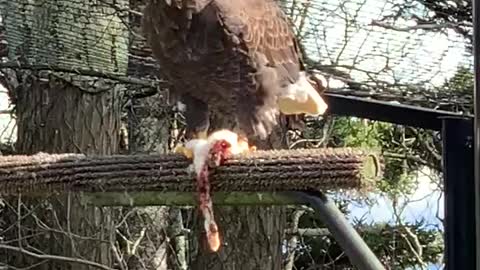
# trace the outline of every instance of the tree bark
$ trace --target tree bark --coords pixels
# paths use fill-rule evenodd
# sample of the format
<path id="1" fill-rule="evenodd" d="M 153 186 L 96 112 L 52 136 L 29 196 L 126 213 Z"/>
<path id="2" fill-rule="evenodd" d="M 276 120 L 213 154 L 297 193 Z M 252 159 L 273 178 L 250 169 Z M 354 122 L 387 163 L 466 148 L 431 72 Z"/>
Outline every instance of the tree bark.
<path id="1" fill-rule="evenodd" d="M 200 234 L 200 251 L 194 269 L 200 270 L 209 269 L 235 270 L 248 269 L 265 269 L 269 270 L 282 269 L 282 253 L 281 248 L 286 222 L 286 208 L 281 206 L 269 206 L 265 207 L 215 207 L 215 217 L 219 226 L 222 243 L 222 247 L 218 254 L 207 253 L 208 247 L 205 241 L 205 233 Z"/>
<path id="2" fill-rule="evenodd" d="M 42 74 L 23 74 L 24 79 L 17 91 L 16 111 L 18 130 L 18 140 L 16 146 L 19 153 L 32 154 L 39 152 L 56 153 L 78 153 L 107 155 L 117 153 L 119 144 L 120 110 L 120 90 L 116 87 L 98 94 L 93 94 L 86 92 L 62 79 L 51 76 L 46 81 Z M 110 255 L 109 245 L 105 243 L 109 238 L 111 220 L 110 210 L 83 206 L 77 194 L 70 193 L 66 195 L 53 196 L 47 200 L 24 199 L 21 203 L 26 205 L 28 209 L 33 209 L 35 205 L 47 205 L 34 210 L 37 217 L 51 229 L 51 233 L 45 233 L 42 229 L 38 229 L 31 219 L 25 222 L 25 232 L 28 227 L 43 233 L 38 236 L 25 241 L 24 245 L 30 245 L 48 254 L 85 258 L 106 265 L 113 265 L 113 260 Z M 90 269 L 89 267 L 52 261 L 42 265 L 43 269 Z M 31 265 L 39 261 L 31 261 L 28 257 L 21 258 L 17 256 L 17 260 L 11 264 L 18 267 Z M 69 234 L 84 236 L 93 240 L 81 240 L 72 238 Z M 5 254 L 9 259 L 14 258 L 13 254 Z"/>
<path id="3" fill-rule="evenodd" d="M 30 154 L 39 152 L 58 153 L 76 153 L 110 155 L 118 152 L 121 108 L 120 109 L 121 93 L 120 87 L 113 87 L 109 90 L 98 94 L 92 94 L 60 78 L 53 75 L 45 77 L 40 74 L 29 74 L 16 91 L 17 99 L 16 110 L 18 133 L 18 139 L 16 145 L 19 153 Z"/>
<path id="4" fill-rule="evenodd" d="M 89 77 L 56 72 L 52 70 L 40 72 L 17 71 L 17 85 L 14 90 L 18 131 L 16 146 L 18 153 L 32 154 L 37 152 L 60 153 L 66 152 L 107 155 L 118 153 L 122 87 L 111 81 Z M 89 69 L 93 68 L 107 72 L 127 73 L 127 52 L 128 30 L 111 4 L 125 7 L 129 5 L 127 0 L 105 1 L 51 1 L 33 2 L 26 0 L 4 2 L 1 6 L 9 49 L 9 60 L 32 66 L 41 64 L 62 67 Z M 115 235 L 110 234 L 113 221 L 110 209 L 81 206 L 78 195 L 70 194 L 54 196 L 46 200 L 25 199 L 20 197 L 15 201 L 8 202 L 12 207 L 1 215 L 7 220 L 7 225 L 16 224 L 15 230 L 2 231 L 13 244 L 32 251 L 92 261 L 108 266 L 115 265 L 111 250 L 115 245 Z M 53 260 L 41 261 L 25 255 L 4 250 L 0 255 L 2 261 L 15 267 L 30 267 L 35 264 L 35 269 L 94 269 L 86 264 Z"/>

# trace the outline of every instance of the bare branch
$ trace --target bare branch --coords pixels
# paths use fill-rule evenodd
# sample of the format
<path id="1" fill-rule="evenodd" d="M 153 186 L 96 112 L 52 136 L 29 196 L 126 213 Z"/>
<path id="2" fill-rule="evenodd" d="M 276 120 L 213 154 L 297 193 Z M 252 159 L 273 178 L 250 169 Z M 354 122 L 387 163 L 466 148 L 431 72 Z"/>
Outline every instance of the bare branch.
<path id="1" fill-rule="evenodd" d="M 459 26 L 457 25 L 452 23 L 434 24 L 436 23 L 426 24 L 428 23 L 423 24 L 419 24 L 412 26 L 407 26 L 403 27 L 397 26 L 390 24 L 377 20 L 372 20 L 370 24 L 368 25 L 375 26 L 376 26 L 396 31 L 407 32 L 421 30 L 425 30 L 429 31 L 436 30 L 440 30 L 448 28 L 454 28 Z"/>
<path id="2" fill-rule="evenodd" d="M 419 157 L 413 155 L 407 154 L 402 154 L 386 152 L 382 155 L 384 155 L 384 157 L 389 158 L 400 159 L 409 160 L 419 164 L 422 165 L 433 168 L 438 171 L 442 171 L 442 168 L 435 164 L 430 163 Z"/>
<path id="3" fill-rule="evenodd" d="M 294 266 L 295 252 L 295 248 L 297 247 L 298 239 L 298 235 L 294 234 L 292 234 L 289 239 L 287 249 L 288 247 L 288 252 L 287 263 L 285 267 L 286 270 L 292 270 Z M 298 224 L 301 217 L 305 212 L 305 210 L 295 210 L 293 214 L 292 221 L 292 225 L 291 230 L 294 231 L 298 231 Z"/>
<path id="4" fill-rule="evenodd" d="M 61 72 L 86 76 L 90 76 L 98 78 L 110 79 L 116 81 L 128 84 L 132 84 L 141 85 L 147 87 L 167 87 L 170 85 L 165 81 L 158 81 L 158 82 L 146 80 L 118 74 L 114 74 L 96 70 L 92 69 L 76 68 L 71 68 L 49 65 L 45 65 L 37 64 L 39 65 L 22 64 L 15 62 L 8 62 L 4 63 L 0 63 L 0 68 L 22 69 L 26 70 L 45 71 Z"/>
<path id="5" fill-rule="evenodd" d="M 11 246 L 3 244 L 0 244 L 0 249 L 3 249 L 22 253 L 22 254 L 42 260 L 53 260 L 66 262 L 71 263 L 76 263 L 90 266 L 106 270 L 115 270 L 105 265 L 104 265 L 94 262 L 78 258 L 74 258 L 55 255 L 40 254 L 32 252 L 20 247 Z"/>
<path id="6" fill-rule="evenodd" d="M 414 255 L 416 259 L 423 269 L 427 269 L 427 265 L 422 258 L 423 253 L 423 249 L 421 244 L 418 238 L 407 226 L 403 226 L 403 230 L 405 231 L 406 235 L 401 233 L 402 238 L 404 238 L 408 245 L 411 251 Z M 413 243 L 409 240 L 412 239 Z"/>
<path id="7" fill-rule="evenodd" d="M 286 234 L 292 234 L 301 236 L 312 237 L 326 236 L 330 235 L 330 233 L 328 229 L 322 228 L 302 228 L 304 229 L 300 229 L 294 230 L 290 229 L 286 231 Z"/>

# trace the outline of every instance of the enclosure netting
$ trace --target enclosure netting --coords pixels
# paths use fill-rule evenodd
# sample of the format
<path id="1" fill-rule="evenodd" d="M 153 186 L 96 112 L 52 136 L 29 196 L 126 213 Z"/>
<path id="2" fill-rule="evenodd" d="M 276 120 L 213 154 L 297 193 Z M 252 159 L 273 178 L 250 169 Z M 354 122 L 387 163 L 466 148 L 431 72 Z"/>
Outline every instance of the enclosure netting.
<path id="1" fill-rule="evenodd" d="M 426 107 L 458 111 L 471 111 L 471 94 L 467 92 L 472 79 L 454 75 L 472 70 L 472 56 L 469 52 L 468 30 L 452 23 L 436 24 L 421 18 L 432 17 L 432 11 L 423 6 L 420 1 L 408 1 L 403 5 L 401 1 L 355 0 L 294 0 L 280 2 L 285 11 L 294 22 L 309 66 L 322 72 L 332 79 L 328 91 L 377 99 L 396 101 Z M 74 74 L 99 76 L 109 78 L 118 83 L 147 87 L 158 85 L 160 76 L 159 69 L 141 35 L 140 19 L 144 1 L 127 0 L 47 0 L 39 1 L 19 0 L 15 1 L 5 0 L 0 2 L 6 40 L 9 48 L 8 57 L 0 67 L 61 71 Z M 443 91 L 453 85 L 466 86 L 466 91 Z"/>

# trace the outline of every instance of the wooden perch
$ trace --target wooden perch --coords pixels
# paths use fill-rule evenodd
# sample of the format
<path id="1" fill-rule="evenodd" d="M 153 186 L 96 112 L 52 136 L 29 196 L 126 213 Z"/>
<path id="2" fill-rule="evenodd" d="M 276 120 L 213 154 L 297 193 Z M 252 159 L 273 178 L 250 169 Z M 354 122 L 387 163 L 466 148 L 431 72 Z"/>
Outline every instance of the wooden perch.
<path id="1" fill-rule="evenodd" d="M 191 192 L 195 190 L 193 178 L 187 169 L 191 162 L 182 156 L 174 154 L 162 155 L 141 155 L 87 156 L 80 154 L 50 154 L 41 153 L 31 156 L 0 156 L 0 195 L 44 195 L 69 191 L 93 193 L 97 192 L 155 192 L 161 196 L 161 192 Z M 246 156 L 239 156 L 227 161 L 225 165 L 216 169 L 211 178 L 213 192 L 251 192 L 325 190 L 342 189 L 362 189 L 371 187 L 374 181 L 380 176 L 381 164 L 379 157 L 374 153 L 360 149 L 336 148 L 308 150 L 304 149 L 275 151 L 258 151 Z"/>

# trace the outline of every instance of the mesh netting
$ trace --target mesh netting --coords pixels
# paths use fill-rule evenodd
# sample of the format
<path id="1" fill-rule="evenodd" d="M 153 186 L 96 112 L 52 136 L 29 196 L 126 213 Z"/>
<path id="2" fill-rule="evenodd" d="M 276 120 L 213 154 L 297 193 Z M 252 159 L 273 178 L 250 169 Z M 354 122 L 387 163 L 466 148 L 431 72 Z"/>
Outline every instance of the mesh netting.
<path id="1" fill-rule="evenodd" d="M 471 101 L 469 95 L 450 90 L 450 85 L 445 85 L 447 80 L 459 85 L 471 84 L 471 77 L 467 83 L 464 77 L 453 78 L 459 70 L 472 70 L 473 58 L 468 51 L 469 41 L 452 29 L 433 24 L 420 24 L 416 18 L 424 18 L 429 11 L 417 2 L 409 2 L 410 6 L 397 1 L 360 0 L 330 1 L 289 1 L 283 7 L 294 21 L 310 65 L 337 79 L 330 86 L 330 91 L 362 96 L 367 96 L 378 99 L 391 100 L 427 107 L 440 108 L 450 110 L 469 110 Z M 410 20 L 397 15 L 401 12 L 409 14 Z M 406 13 L 403 9 L 409 9 Z M 460 89 L 468 91 L 472 89 Z"/>
<path id="2" fill-rule="evenodd" d="M 468 89 L 472 78 L 452 78 L 460 69 L 471 70 L 473 58 L 467 49 L 470 41 L 447 26 L 417 24 L 415 19 L 426 15 L 429 11 L 419 3 L 413 2 L 402 13 L 410 16 L 398 16 L 400 4 L 395 1 L 361 0 L 324 1 L 293 0 L 281 2 L 282 7 L 295 23 L 297 33 L 303 47 L 308 64 L 331 78 L 329 91 L 386 100 L 392 100 L 421 106 L 460 111 L 471 111 L 471 94 L 460 91 L 441 91 L 452 86 L 445 83 L 448 79 Z M 140 22 L 144 1 L 106 0 L 75 1 L 55 0 L 33 1 L 25 0 L 9 1 L 0 1 L 0 9 L 8 43 L 8 60 L 3 62 L 1 67 L 50 70 L 110 78 L 117 82 L 147 87 L 159 85 L 160 70 L 142 36 Z"/>

